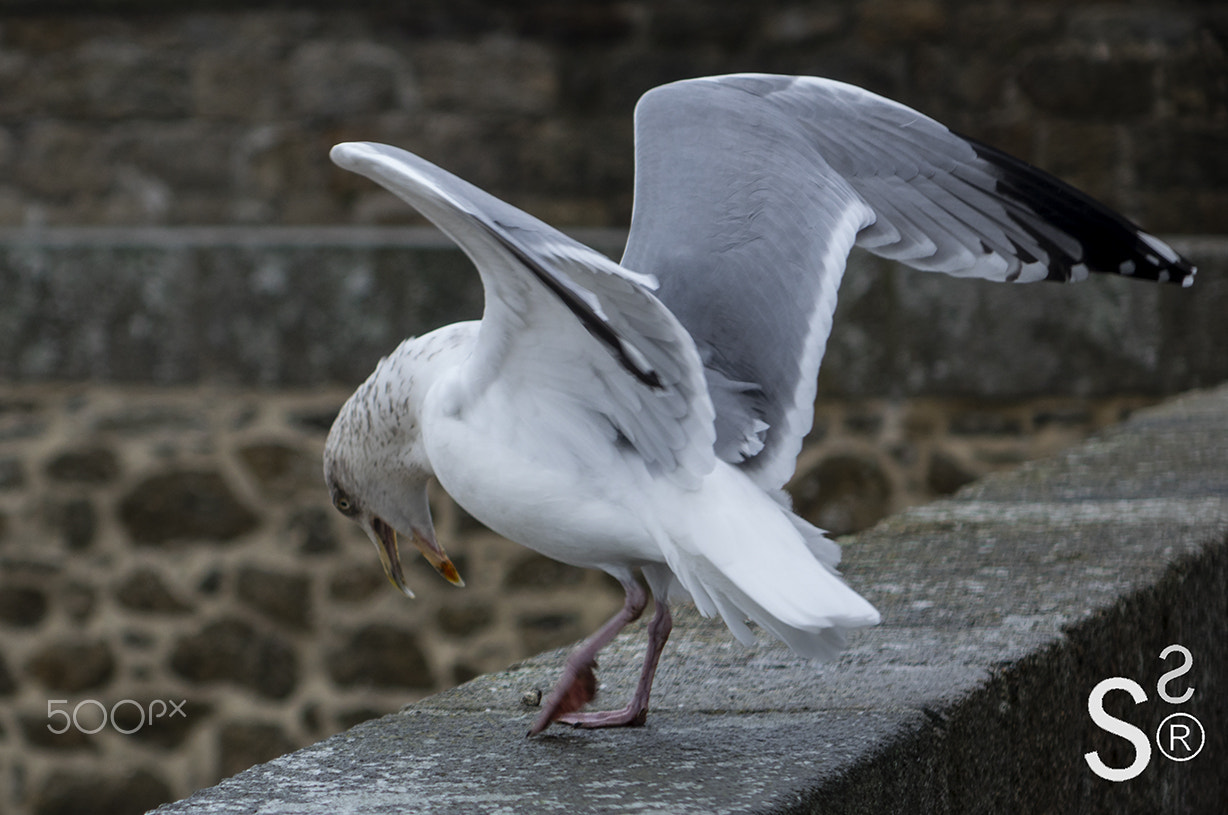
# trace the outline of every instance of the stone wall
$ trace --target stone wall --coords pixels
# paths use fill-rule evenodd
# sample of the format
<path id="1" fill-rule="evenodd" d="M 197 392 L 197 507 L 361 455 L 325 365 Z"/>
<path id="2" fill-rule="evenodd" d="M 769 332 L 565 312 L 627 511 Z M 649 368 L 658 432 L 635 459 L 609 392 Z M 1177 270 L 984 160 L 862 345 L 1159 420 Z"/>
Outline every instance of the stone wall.
<path id="1" fill-rule="evenodd" d="M 956 0 L 859 0 L 696 3 L 451 0 L 446 2 L 320 4 L 201 2 L 168 5 L 155 0 L 0 2 L 0 224 L 402 223 L 412 216 L 390 197 L 331 168 L 325 156 L 333 142 L 354 138 L 395 142 L 558 224 L 626 226 L 630 210 L 633 168 L 630 113 L 640 93 L 659 83 L 690 76 L 746 70 L 825 75 L 859 84 L 915 106 L 954 127 L 1042 165 L 1161 232 L 1222 233 L 1228 225 L 1228 59 L 1228 12 L 1221 4 L 1183 0 L 1122 2 L 1023 0 L 970 4 Z"/>
<path id="2" fill-rule="evenodd" d="M 433 507 L 440 537 L 468 584 L 462 591 L 447 584 L 417 557 L 407 573 L 418 599 L 409 601 L 387 584 L 366 537 L 331 509 L 318 472 L 324 434 L 347 390 L 263 391 L 206 386 L 163 388 L 47 384 L 6 386 L 0 400 L 0 811 L 44 814 L 138 812 L 431 693 L 588 634 L 621 604 L 621 590 L 605 576 L 560 565 L 494 536 L 437 493 Z M 1150 399 L 1049 397 L 1008 405 L 948 399 L 822 401 L 792 489 L 800 512 L 837 533 L 863 528 L 889 513 L 952 491 L 975 476 L 1054 452 L 1115 421 Z M 183 703 L 183 714 L 142 722 L 137 710 L 160 702 Z M 76 723 L 61 734 L 67 720 L 49 710 L 77 713 Z M 102 726 L 98 703 L 119 721 Z"/>

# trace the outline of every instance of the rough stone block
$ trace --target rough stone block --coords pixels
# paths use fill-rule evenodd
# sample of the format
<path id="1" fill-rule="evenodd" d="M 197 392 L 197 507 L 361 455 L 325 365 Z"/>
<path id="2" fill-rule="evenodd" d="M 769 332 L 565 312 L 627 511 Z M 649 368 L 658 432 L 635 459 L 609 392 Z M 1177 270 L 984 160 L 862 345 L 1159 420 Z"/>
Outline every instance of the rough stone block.
<path id="1" fill-rule="evenodd" d="M 271 119 L 284 110 L 285 106 L 280 85 L 268 80 L 280 72 L 281 66 L 273 53 L 261 53 L 236 48 L 223 50 L 208 50 L 197 54 L 191 59 L 190 72 L 191 100 L 194 114 L 206 118 L 252 119 Z"/>
<path id="2" fill-rule="evenodd" d="M 1082 55 L 1037 56 L 1025 66 L 1019 76 L 1019 84 L 1030 100 L 1042 111 L 1073 119 L 1121 121 L 1136 120 L 1150 112 L 1156 103 L 1155 86 L 1156 63 L 1150 59 L 1128 58 L 1110 61 Z"/>
<path id="3" fill-rule="evenodd" d="M 279 442 L 260 442 L 242 447 L 236 455 L 258 482 L 263 490 L 274 495 L 283 495 L 301 489 L 318 489 L 322 482 L 321 466 L 319 461 L 301 450 Z"/>
<path id="4" fill-rule="evenodd" d="M 65 692 L 77 692 L 96 689 L 108 683 L 115 673 L 115 659 L 111 647 L 104 642 L 70 641 L 51 642 L 41 648 L 26 662 L 25 671 L 48 689 Z"/>
<path id="5" fill-rule="evenodd" d="M 0 652 L 0 696 L 11 696 L 17 691 L 18 687 L 17 683 L 4 658 L 3 654 Z"/>
<path id="6" fill-rule="evenodd" d="M 118 458 L 112 449 L 102 447 L 86 447 L 78 449 L 67 450 L 57 454 L 46 463 L 45 470 L 49 477 L 59 481 L 93 484 L 110 482 L 118 476 L 120 471 Z"/>
<path id="7" fill-rule="evenodd" d="M 333 517 L 324 509 L 317 506 L 296 511 L 291 517 L 288 524 L 290 533 L 299 540 L 298 549 L 302 554 L 310 556 L 320 556 L 332 554 L 341 548 L 333 527 Z"/>
<path id="8" fill-rule="evenodd" d="M 46 592 L 38 587 L 7 584 L 0 586 L 0 621 L 7 625 L 22 628 L 28 628 L 38 626 L 46 616 L 49 605 Z"/>
<path id="9" fill-rule="evenodd" d="M 349 634 L 345 642 L 333 651 L 328 660 L 328 671 L 334 682 L 344 687 L 411 688 L 430 688 L 435 684 L 429 664 L 413 632 L 393 625 L 371 624 Z"/>
<path id="10" fill-rule="evenodd" d="M 334 600 L 349 603 L 365 601 L 386 586 L 385 577 L 371 564 L 353 566 L 338 570 L 331 578 L 329 586 L 329 597 Z"/>
<path id="11" fill-rule="evenodd" d="M 70 770 L 52 772 L 32 795 L 31 812 L 36 815 L 139 815 L 172 798 L 171 789 L 159 776 L 148 770 L 140 770 L 119 774 L 78 773 Z"/>
<path id="12" fill-rule="evenodd" d="M 842 535 L 868 527 L 886 515 L 890 508 L 890 501 L 893 491 L 890 480 L 877 460 L 867 455 L 837 454 L 822 459 L 815 467 L 796 475 L 789 485 L 789 490 L 794 498 L 794 511 L 807 520 L 834 535 Z"/>
<path id="13" fill-rule="evenodd" d="M 138 543 L 156 545 L 178 540 L 231 541 L 256 527 L 260 520 L 251 510 L 239 501 L 221 476 L 213 472 L 178 471 L 150 476 L 135 486 L 119 504 L 119 517 L 132 539 Z"/>
<path id="14" fill-rule="evenodd" d="M 239 570 L 236 579 L 236 594 L 242 602 L 259 611 L 271 620 L 300 630 L 308 628 L 312 611 L 309 578 L 301 574 L 294 574 L 255 567 L 244 567 Z"/>
<path id="15" fill-rule="evenodd" d="M 529 553 L 519 557 L 510 567 L 504 577 L 503 586 L 509 589 L 540 589 L 547 586 L 576 585 L 584 579 L 585 570 L 556 561 L 535 553 Z"/>
<path id="16" fill-rule="evenodd" d="M 517 617 L 516 626 L 526 651 L 533 652 L 559 647 L 565 644 L 576 642 L 591 632 L 585 630 L 578 614 L 568 612 L 526 613 Z"/>
<path id="17" fill-rule="evenodd" d="M 80 498 L 63 501 L 49 501 L 44 507 L 45 520 L 49 527 L 59 532 L 66 548 L 70 550 L 81 550 L 89 548 L 93 543 L 97 527 L 97 515 L 90 499 Z"/>
<path id="18" fill-rule="evenodd" d="M 13 458 L 0 459 L 0 489 L 7 490 L 19 488 L 25 484 L 25 479 L 24 468 L 20 460 Z"/>
<path id="19" fill-rule="evenodd" d="M 551 109 L 556 102 L 558 83 L 553 56 L 548 50 L 536 44 L 495 37 L 476 41 L 448 40 L 427 41 L 416 45 L 410 54 L 419 82 L 422 104 L 433 110 L 460 110 L 478 112 L 485 116 L 502 113 L 541 113 Z"/>
<path id="20" fill-rule="evenodd" d="M 467 604 L 463 606 L 443 607 L 436 613 L 435 618 L 441 631 L 450 636 L 459 637 L 471 636 L 488 627 L 494 620 L 494 613 L 490 606 L 483 604 Z"/>
<path id="21" fill-rule="evenodd" d="M 225 723 L 220 729 L 218 739 L 217 774 L 222 777 L 227 777 L 256 764 L 271 760 L 294 748 L 293 743 L 278 724 L 241 721 Z"/>
<path id="22" fill-rule="evenodd" d="M 298 47 L 290 57 L 287 75 L 290 97 L 297 112 L 313 116 L 344 117 L 413 107 L 417 93 L 405 59 L 394 49 L 369 41 L 330 40 L 307 42 Z"/>
<path id="23" fill-rule="evenodd" d="M 138 568 L 121 581 L 115 591 L 115 597 L 123 607 L 140 612 L 160 614 L 183 614 L 191 611 L 192 606 L 175 595 L 166 585 L 158 573 L 152 569 Z"/>
<path id="24" fill-rule="evenodd" d="M 936 452 L 931 456 L 927 473 L 926 483 L 928 488 L 934 495 L 941 496 L 953 494 L 961 487 L 973 481 L 976 477 L 973 471 L 963 463 L 952 456 L 941 452 Z"/>
<path id="25" fill-rule="evenodd" d="M 173 671 L 185 679 L 196 682 L 230 681 L 273 699 L 285 698 L 295 689 L 299 676 L 299 660 L 291 645 L 277 636 L 262 633 L 246 622 L 238 619 L 221 619 L 205 625 L 198 633 L 181 637 L 173 649 L 170 664 Z"/>

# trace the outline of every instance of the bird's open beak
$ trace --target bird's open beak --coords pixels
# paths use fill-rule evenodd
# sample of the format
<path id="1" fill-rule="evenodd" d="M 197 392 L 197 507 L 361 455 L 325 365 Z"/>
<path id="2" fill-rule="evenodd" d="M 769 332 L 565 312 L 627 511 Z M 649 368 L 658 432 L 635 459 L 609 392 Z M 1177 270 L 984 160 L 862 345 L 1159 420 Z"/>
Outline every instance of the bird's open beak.
<path id="1" fill-rule="evenodd" d="M 406 584 L 399 554 L 397 530 L 379 518 L 372 520 L 372 527 L 377 543 L 377 550 L 386 575 L 396 588 L 410 598 L 415 596 Z M 453 564 L 436 540 L 432 531 L 413 528 L 411 532 L 412 541 L 430 564 L 446 579 L 451 583 L 458 586 L 464 586 L 464 582 Z"/>

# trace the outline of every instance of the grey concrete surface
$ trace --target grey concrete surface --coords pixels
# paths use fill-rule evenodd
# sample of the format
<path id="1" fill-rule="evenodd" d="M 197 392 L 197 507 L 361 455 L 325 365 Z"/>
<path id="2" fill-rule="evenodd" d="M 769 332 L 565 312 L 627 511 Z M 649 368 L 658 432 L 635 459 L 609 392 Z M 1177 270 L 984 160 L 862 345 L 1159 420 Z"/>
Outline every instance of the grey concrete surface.
<path id="1" fill-rule="evenodd" d="M 648 723 L 639 729 L 588 732 L 555 726 L 538 739 L 523 737 L 535 710 L 521 702 L 526 692 L 550 687 L 565 652 L 549 652 L 233 777 L 157 813 L 654 812 L 684 813 L 1095 812 L 1212 812 L 1228 797 L 1222 762 L 1228 745 L 1228 473 L 1228 390 L 1227 386 L 1170 401 L 1061 456 L 972 484 L 952 499 L 911 510 L 846 540 L 845 575 L 883 611 L 883 625 L 854 635 L 846 652 L 830 665 L 809 664 L 764 637 L 755 648 L 739 647 L 719 625 L 684 612 L 666 650 Z M 1110 767 L 1130 764 L 1134 748 L 1091 722 L 1086 705 L 1091 688 L 1110 675 L 1134 679 L 1147 691 L 1147 701 L 1133 706 L 1121 692 L 1110 698 L 1109 712 L 1151 734 L 1172 711 L 1194 714 L 1206 728 L 1204 751 L 1188 762 L 1173 762 L 1157 753 L 1139 777 L 1119 784 L 1095 777 L 1082 756 L 1095 749 Z M 618 706 L 634 682 L 643 624 L 619 638 L 601 659 L 599 702 Z M 1160 699 L 1156 682 L 1175 665 L 1158 658 L 1171 643 L 1189 648 L 1195 663 L 1168 691 L 1196 690 L 1189 702 L 1175 706 Z"/>
<path id="2" fill-rule="evenodd" d="M 163 384 L 208 381 L 268 386 L 302 386 L 328 382 L 356 384 L 402 339 L 457 320 L 480 317 L 482 297 L 478 276 L 454 245 L 428 228 L 318 227 L 79 228 L 0 231 L 0 381 L 80 380 Z M 1187 289 L 1099 275 L 1083 284 L 1010 286 L 915 272 L 856 252 L 850 262 L 820 380 L 820 393 L 840 397 L 936 395 L 1002 399 L 1038 395 L 1170 394 L 1223 381 L 1228 374 L 1228 238 L 1183 238 L 1174 242 L 1201 266 L 1196 285 Z M 576 237 L 618 257 L 625 234 L 617 230 L 577 230 Z"/>

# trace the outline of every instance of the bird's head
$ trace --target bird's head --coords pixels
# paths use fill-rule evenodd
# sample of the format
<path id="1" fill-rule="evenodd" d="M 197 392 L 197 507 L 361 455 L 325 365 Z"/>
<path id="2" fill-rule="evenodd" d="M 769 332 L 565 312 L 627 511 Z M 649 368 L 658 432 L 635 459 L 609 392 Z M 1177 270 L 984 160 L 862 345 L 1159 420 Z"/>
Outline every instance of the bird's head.
<path id="1" fill-rule="evenodd" d="M 324 451 L 324 477 L 335 509 L 358 524 L 373 542 L 389 580 L 408 597 L 415 597 L 405 582 L 398 546 L 398 535 L 410 538 L 429 563 L 448 581 L 459 586 L 464 585 L 456 569 L 436 539 L 430 511 L 427 491 L 432 472 L 423 448 L 415 410 L 410 400 L 391 400 L 379 379 L 380 369 L 346 401 L 330 431 Z"/>

